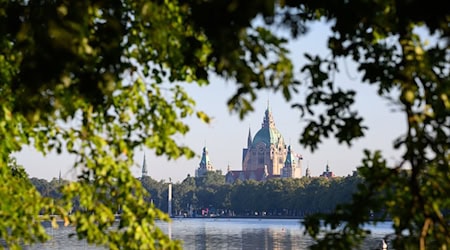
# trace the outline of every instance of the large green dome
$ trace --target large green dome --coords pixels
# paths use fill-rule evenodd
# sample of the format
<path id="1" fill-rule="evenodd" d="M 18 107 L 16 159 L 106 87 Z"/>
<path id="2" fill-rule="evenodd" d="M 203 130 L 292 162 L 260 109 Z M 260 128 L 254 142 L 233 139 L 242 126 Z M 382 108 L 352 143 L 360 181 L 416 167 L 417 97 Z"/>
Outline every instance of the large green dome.
<path id="1" fill-rule="evenodd" d="M 280 141 L 283 145 L 284 143 L 284 138 L 275 126 L 275 125 L 272 114 L 269 108 L 270 107 L 268 107 L 265 112 L 265 116 L 262 125 L 261 129 L 257 132 L 253 140 L 252 145 L 253 147 L 262 142 L 268 147 L 273 144 L 278 144 Z"/>
<path id="2" fill-rule="evenodd" d="M 280 139 L 283 140 L 283 138 L 279 131 L 275 128 L 265 128 L 263 127 L 257 132 L 253 140 L 253 145 L 256 145 L 262 142 L 266 144 L 266 146 L 270 146 L 272 144 L 276 144 Z"/>

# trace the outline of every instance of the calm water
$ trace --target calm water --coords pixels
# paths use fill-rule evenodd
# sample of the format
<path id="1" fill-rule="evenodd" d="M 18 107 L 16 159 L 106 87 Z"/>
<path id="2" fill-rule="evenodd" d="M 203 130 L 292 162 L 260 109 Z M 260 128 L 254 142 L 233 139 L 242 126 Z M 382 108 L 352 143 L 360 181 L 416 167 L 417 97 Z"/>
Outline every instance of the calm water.
<path id="1" fill-rule="evenodd" d="M 194 219 L 185 218 L 181 219 L 175 219 L 170 223 L 159 222 L 157 225 L 173 239 L 180 239 L 183 243 L 183 248 L 187 250 L 228 249 L 268 249 L 297 249 L 295 250 L 307 249 L 313 242 L 311 238 L 304 234 L 304 230 L 299 220 L 291 219 Z M 52 240 L 43 244 L 39 244 L 23 248 L 26 249 L 62 249 L 66 250 L 87 249 L 93 250 L 106 249 L 101 247 L 88 245 L 85 241 L 80 241 L 74 238 L 68 238 L 68 235 L 73 232 L 73 228 L 69 227 L 62 227 L 58 229 L 47 228 L 49 234 L 53 236 Z M 372 231 L 372 235 L 365 243 L 362 249 L 376 249 L 376 247 L 385 234 L 392 232 L 390 223 L 378 224 L 376 228 L 369 227 Z"/>

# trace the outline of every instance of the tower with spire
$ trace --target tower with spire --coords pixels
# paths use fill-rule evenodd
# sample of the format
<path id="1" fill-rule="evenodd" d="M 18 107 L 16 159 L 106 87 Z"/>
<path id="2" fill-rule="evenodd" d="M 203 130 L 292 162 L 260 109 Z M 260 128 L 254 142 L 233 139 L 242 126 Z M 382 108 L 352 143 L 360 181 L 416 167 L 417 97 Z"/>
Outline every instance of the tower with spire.
<path id="1" fill-rule="evenodd" d="M 311 173 L 309 167 L 306 169 L 305 176 L 305 177 L 310 178 L 311 178 Z"/>
<path id="2" fill-rule="evenodd" d="M 281 177 L 284 178 L 300 178 L 301 176 L 301 161 L 302 157 L 298 155 L 294 154 L 295 153 L 291 150 L 291 146 L 288 146 L 288 150 L 286 158 L 282 172 Z"/>
<path id="3" fill-rule="evenodd" d="M 305 177 L 310 178 L 311 176 L 310 168 L 309 167 L 309 163 L 308 163 L 305 174 Z"/>
<path id="4" fill-rule="evenodd" d="M 147 175 L 148 177 L 148 173 L 146 161 L 146 156 L 144 153 L 144 157 L 142 167 L 142 178 L 146 177 Z"/>
<path id="5" fill-rule="evenodd" d="M 196 172 L 196 177 L 201 177 L 205 175 L 208 171 L 214 171 L 214 169 L 210 160 L 206 146 L 203 149 L 201 160 L 199 164 L 199 166 Z"/>
<path id="6" fill-rule="evenodd" d="M 237 180 L 253 180 L 262 181 L 266 179 L 274 178 L 283 176 L 283 168 L 286 168 L 286 176 L 297 178 L 301 177 L 301 168 L 299 154 L 294 153 L 292 149 L 286 145 L 284 138 L 275 125 L 273 114 L 268 102 L 260 129 L 256 133 L 253 138 L 252 136 L 250 128 L 249 129 L 246 148 L 243 148 L 242 155 L 242 170 L 235 170 L 237 171 L 228 170 L 226 181 L 230 183 Z"/>
<path id="7" fill-rule="evenodd" d="M 272 112 L 269 103 L 264 114 L 263 120 L 261 127 L 252 140 L 248 140 L 246 149 L 244 149 L 245 155 L 243 155 L 243 162 L 242 171 L 259 171 L 258 169 L 263 170 L 267 164 L 269 176 L 280 176 L 287 154 L 287 148 L 283 137 L 276 127 Z"/>
<path id="8" fill-rule="evenodd" d="M 247 147 L 250 147 L 252 143 L 253 139 L 252 141 L 251 130 L 249 126 L 249 129 L 247 141 Z"/>
<path id="9" fill-rule="evenodd" d="M 331 171 L 329 166 L 328 162 L 327 162 L 325 170 L 320 176 L 321 177 L 331 178 L 335 177 L 334 173 Z"/>
<path id="10" fill-rule="evenodd" d="M 242 155 L 242 164 L 243 164 L 246 157 L 246 155 L 248 151 L 249 147 L 250 149 L 253 141 L 252 138 L 250 126 L 249 128 L 247 140 L 247 148 L 243 148 Z"/>

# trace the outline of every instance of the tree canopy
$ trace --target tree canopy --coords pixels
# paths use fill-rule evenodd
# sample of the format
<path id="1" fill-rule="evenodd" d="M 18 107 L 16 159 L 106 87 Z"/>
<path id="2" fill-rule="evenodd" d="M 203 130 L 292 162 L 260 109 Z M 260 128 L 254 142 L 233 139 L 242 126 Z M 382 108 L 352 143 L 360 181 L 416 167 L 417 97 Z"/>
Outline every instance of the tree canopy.
<path id="1" fill-rule="evenodd" d="M 326 234 L 314 247 L 323 248 L 348 248 L 348 244 L 357 244 L 366 233 L 361 227 L 369 218 L 369 210 L 383 210 L 393 218 L 395 233 L 394 245 L 399 248 L 448 248 L 450 241 L 448 225 L 450 201 L 446 192 L 450 190 L 449 159 L 450 132 L 449 33 L 450 16 L 445 1 L 390 0 L 368 1 L 255 1 L 175 1 L 132 1 L 0 0 L 0 196 L 0 236 L 11 249 L 48 238 L 39 222 L 41 211 L 58 214 L 69 224 L 75 225 L 78 237 L 113 249 L 164 248 L 180 247 L 177 242 L 170 241 L 154 224 L 155 218 L 168 219 L 167 215 L 145 203 L 146 192 L 130 172 L 134 149 L 144 146 L 170 158 L 193 155 L 193 150 L 176 142 L 176 136 L 190 131 L 183 119 L 193 115 L 208 123 L 209 116 L 195 107 L 195 102 L 183 88 L 185 84 L 206 85 L 212 73 L 236 82 L 236 93 L 229 98 L 228 107 L 242 117 L 251 110 L 259 88 L 280 91 L 288 101 L 301 86 L 306 87 L 305 100 L 294 105 L 310 118 L 299 141 L 312 150 L 316 150 L 323 138 L 334 136 L 341 143 L 351 144 L 353 139 L 364 136 L 363 118 L 353 106 L 357 86 L 352 90 L 340 90 L 332 75 L 339 70 L 338 58 L 349 58 L 359 65 L 363 83 L 377 85 L 379 95 L 392 101 L 405 118 L 407 129 L 393 144 L 403 152 L 403 162 L 389 167 L 380 152 L 366 152 L 360 171 L 367 182 L 354 197 L 353 205 L 338 208 L 336 213 L 321 218 L 333 228 L 345 220 L 343 232 Z M 11 167 L 11 154 L 20 151 L 24 145 L 31 145 L 44 154 L 54 150 L 78 155 L 74 167 L 83 170 L 77 181 L 62 187 L 63 203 L 55 204 L 40 196 L 36 190 L 27 186 Z M 329 22 L 333 32 L 328 38 L 329 57 L 307 54 L 308 62 L 296 69 L 288 57 L 287 40 L 273 32 L 273 28 L 284 28 L 294 39 L 308 32 L 308 25 L 319 20 Z M 316 238 L 321 234 L 317 216 L 306 221 L 309 233 Z M 117 204 L 122 204 L 122 217 L 116 231 L 111 229 Z M 425 40 L 416 32 L 420 26 L 435 36 L 433 40 Z M 75 198 L 79 200 L 80 211 L 69 214 L 71 204 Z M 295 73 L 300 71 L 309 77 L 297 80 Z M 265 20 L 258 25 L 257 18 Z"/>

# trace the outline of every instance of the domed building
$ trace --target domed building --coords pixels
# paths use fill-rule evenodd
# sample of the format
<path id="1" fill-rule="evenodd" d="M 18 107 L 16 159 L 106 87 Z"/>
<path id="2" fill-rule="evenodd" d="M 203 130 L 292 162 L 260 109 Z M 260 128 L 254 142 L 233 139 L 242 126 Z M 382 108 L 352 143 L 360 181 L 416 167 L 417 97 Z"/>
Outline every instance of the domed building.
<path id="1" fill-rule="evenodd" d="M 229 170 L 226 176 L 227 182 L 231 183 L 238 179 L 243 180 L 251 179 L 260 181 L 269 178 L 279 177 L 290 178 L 301 178 L 301 156 L 296 154 L 286 145 L 283 137 L 276 127 L 270 107 L 268 106 L 265 112 L 261 128 L 252 139 L 250 128 L 247 141 L 247 147 L 243 149 L 242 167 L 242 171 L 235 171 Z"/>

